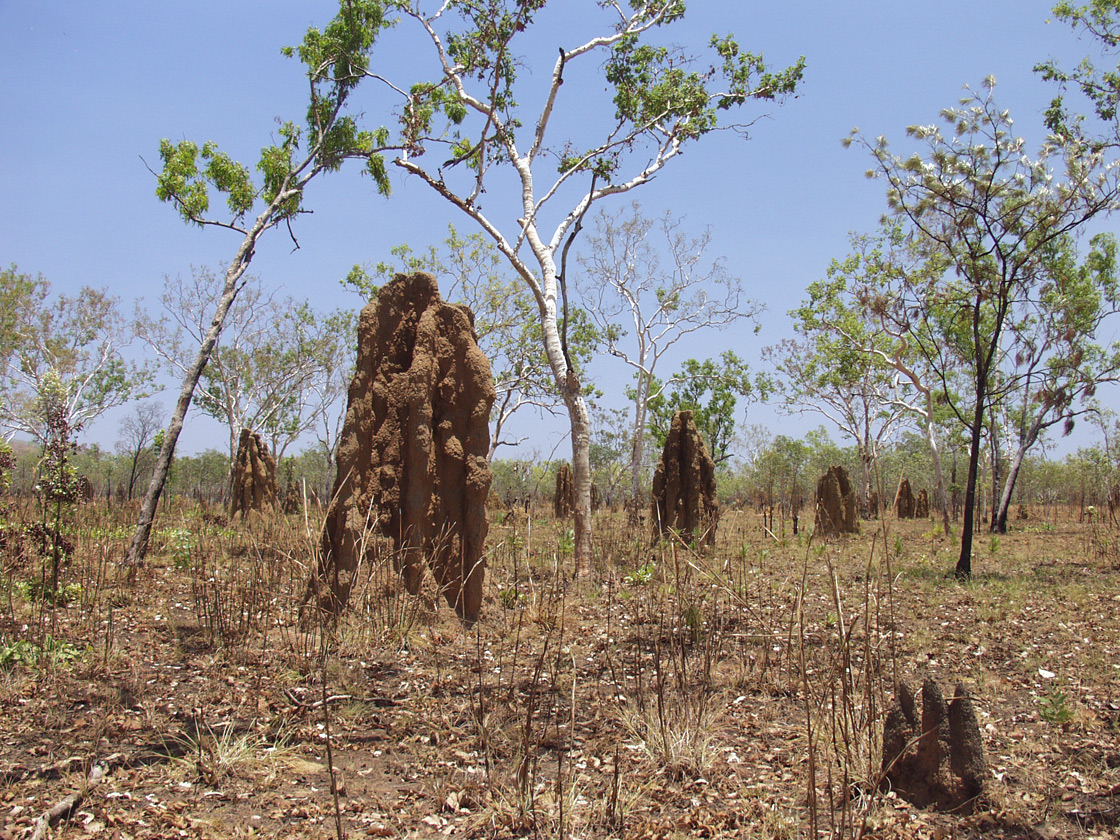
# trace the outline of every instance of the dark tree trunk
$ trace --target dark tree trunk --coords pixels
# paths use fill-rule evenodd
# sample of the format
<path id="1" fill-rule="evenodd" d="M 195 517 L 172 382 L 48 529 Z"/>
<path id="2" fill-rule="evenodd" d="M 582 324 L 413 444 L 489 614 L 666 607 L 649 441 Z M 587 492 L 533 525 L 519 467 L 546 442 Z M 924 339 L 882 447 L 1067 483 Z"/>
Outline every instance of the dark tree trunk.
<path id="1" fill-rule="evenodd" d="M 195 361 L 185 377 L 178 400 L 155 465 L 153 475 L 142 505 L 136 530 L 126 558 L 126 565 L 132 566 L 140 563 L 146 555 L 154 518 L 170 469 L 177 441 L 183 427 L 186 414 L 203 371 L 217 342 L 229 311 L 239 290 L 238 282 L 252 259 L 254 242 L 264 230 L 270 214 L 261 216 L 242 244 L 235 259 L 227 271 L 225 285 L 212 322 L 200 347 Z"/>

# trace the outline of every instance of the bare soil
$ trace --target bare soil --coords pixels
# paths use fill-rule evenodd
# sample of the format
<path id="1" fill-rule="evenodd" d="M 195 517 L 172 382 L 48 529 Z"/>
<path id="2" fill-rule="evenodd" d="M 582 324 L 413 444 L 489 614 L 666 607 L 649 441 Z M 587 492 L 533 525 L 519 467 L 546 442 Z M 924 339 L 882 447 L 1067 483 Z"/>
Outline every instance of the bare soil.
<path id="1" fill-rule="evenodd" d="M 381 837 L 948 837 L 1073 838 L 1120 837 L 1120 534 L 1061 512 L 1051 521 L 1028 520 L 1006 537 L 978 539 L 971 583 L 950 578 L 957 548 L 928 521 L 864 521 L 862 534 L 821 544 L 779 528 L 769 533 L 752 512 L 725 511 L 715 549 L 702 553 L 626 531 L 625 513 L 602 512 L 597 520 L 597 560 L 589 576 L 570 581 L 570 533 L 544 512 L 491 525 L 483 617 L 473 628 L 461 624 L 430 590 L 414 598 L 403 593 L 391 568 L 365 569 L 346 618 L 331 628 L 301 625 L 297 615 L 320 526 L 310 517 L 255 518 L 229 525 L 196 509 L 165 513 L 150 563 L 130 575 L 119 566 L 132 513 L 84 507 L 76 516 L 74 554 L 63 574 L 73 601 L 53 606 L 28 590 L 41 573 L 39 559 L 9 548 L 0 621 L 0 839 L 37 836 L 62 838 Z M 987 791 L 971 817 L 922 811 L 879 786 L 881 723 L 899 677 L 917 685 L 928 674 L 947 687 L 963 681 L 976 703 L 988 768 Z M 67 803 L 50 829 L 43 814 Z"/>

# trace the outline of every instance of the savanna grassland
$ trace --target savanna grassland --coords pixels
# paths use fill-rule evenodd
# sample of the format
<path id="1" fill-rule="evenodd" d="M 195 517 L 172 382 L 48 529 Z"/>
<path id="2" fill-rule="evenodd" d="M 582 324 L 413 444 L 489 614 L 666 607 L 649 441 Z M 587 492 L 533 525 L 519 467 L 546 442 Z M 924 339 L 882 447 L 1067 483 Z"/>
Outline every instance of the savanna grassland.
<path id="1" fill-rule="evenodd" d="M 130 571 L 120 565 L 136 512 L 87 504 L 74 513 L 57 598 L 44 597 L 41 546 L 13 525 L 37 516 L 13 502 L 8 512 L 0 609 L 1 838 L 438 837 L 1114 837 L 1120 818 L 1120 531 L 1060 509 L 1033 515 L 1001 538 L 978 537 L 971 583 L 950 578 L 958 544 L 927 521 L 865 520 L 862 535 L 820 543 L 780 522 L 768 531 L 754 511 L 725 511 L 715 549 L 704 554 L 627 529 L 623 513 L 596 514 L 596 561 L 587 574 L 572 580 L 569 527 L 540 511 L 497 513 L 491 528 L 484 618 L 468 629 L 429 594 L 412 599 L 400 591 L 390 560 L 367 566 L 349 612 L 334 626 L 299 614 L 321 518 L 315 513 L 236 520 L 194 507 L 162 511 L 147 565 Z M 986 794 L 971 816 L 922 812 L 879 784 L 881 727 L 898 678 L 917 684 L 928 675 L 949 691 L 960 681 L 974 697 L 988 766 Z"/>

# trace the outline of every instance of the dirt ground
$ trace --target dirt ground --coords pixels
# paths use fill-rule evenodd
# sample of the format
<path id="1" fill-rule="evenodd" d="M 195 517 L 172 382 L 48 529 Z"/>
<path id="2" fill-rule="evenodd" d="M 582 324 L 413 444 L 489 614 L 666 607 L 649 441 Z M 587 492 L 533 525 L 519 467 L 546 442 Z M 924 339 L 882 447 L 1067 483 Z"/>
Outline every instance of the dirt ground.
<path id="1" fill-rule="evenodd" d="M 40 559 L 8 545 L 0 623 L 0 837 L 112 838 L 329 837 L 675 837 L 1088 838 L 1120 835 L 1120 532 L 1066 513 L 1019 521 L 1008 536 L 977 535 L 971 583 L 950 577 L 959 544 L 926 521 L 864 521 L 862 535 L 818 544 L 780 522 L 769 531 L 755 512 L 725 512 L 715 549 L 702 554 L 627 531 L 624 514 L 598 513 L 595 563 L 588 575 L 572 580 L 569 525 L 544 514 L 507 514 L 491 527 L 484 618 L 467 628 L 429 596 L 410 600 L 399 592 L 390 562 L 371 565 L 350 610 L 337 626 L 322 628 L 298 615 L 318 530 L 313 515 L 229 523 L 194 508 L 164 515 L 148 565 L 130 575 L 120 565 L 132 513 L 84 508 L 78 516 L 60 604 L 36 596 Z M 984 796 L 969 816 L 922 811 L 880 784 L 882 721 L 900 678 L 917 685 L 928 675 L 948 690 L 963 682 L 975 701 L 988 768 Z"/>

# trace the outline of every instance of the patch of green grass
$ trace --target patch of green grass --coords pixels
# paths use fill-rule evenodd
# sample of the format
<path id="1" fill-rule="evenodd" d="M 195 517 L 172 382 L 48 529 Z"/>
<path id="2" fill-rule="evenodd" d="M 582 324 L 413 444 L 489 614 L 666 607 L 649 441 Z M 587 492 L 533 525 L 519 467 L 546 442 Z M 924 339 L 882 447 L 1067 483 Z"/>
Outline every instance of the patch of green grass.
<path id="1" fill-rule="evenodd" d="M 33 580 L 31 581 L 22 581 L 15 583 L 13 589 L 20 596 L 30 602 L 43 600 L 61 607 L 80 600 L 84 590 L 80 583 L 74 582 L 60 585 L 58 589 L 52 592 L 49 587 L 44 581 Z"/>
<path id="2" fill-rule="evenodd" d="M 624 577 L 624 582 L 634 585 L 639 585 L 649 583 L 652 579 L 656 571 L 656 561 L 651 559 L 645 564 Z"/>
<path id="3" fill-rule="evenodd" d="M 36 668 L 45 665 L 62 665 L 80 659 L 86 651 L 71 643 L 54 638 L 48 634 L 40 645 L 28 640 L 18 640 L 9 644 L 0 644 L 0 669 L 9 670 L 20 667 Z"/>

